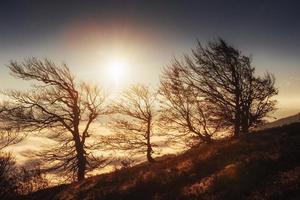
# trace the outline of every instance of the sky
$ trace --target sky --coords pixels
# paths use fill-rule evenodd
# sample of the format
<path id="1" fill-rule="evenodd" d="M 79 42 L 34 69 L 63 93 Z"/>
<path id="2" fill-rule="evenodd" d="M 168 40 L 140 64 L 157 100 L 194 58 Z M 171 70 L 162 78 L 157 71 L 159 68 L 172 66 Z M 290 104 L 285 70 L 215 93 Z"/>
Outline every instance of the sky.
<path id="1" fill-rule="evenodd" d="M 279 90 L 278 101 L 278 109 L 273 116 L 277 118 L 288 116 L 300 112 L 300 20 L 300 2 L 295 0 L 269 1 L 216 0 L 202 1 L 180 0 L 124 1 L 66 1 L 62 0 L 42 1 L 22 0 L 18 1 L 1 1 L 0 10 L 0 89 L 17 88 L 21 89 L 29 86 L 27 84 L 10 76 L 7 66 L 10 60 L 20 61 L 29 57 L 48 58 L 59 64 L 63 62 L 67 63 L 78 78 L 101 85 L 108 90 L 116 90 L 127 87 L 134 83 L 142 83 L 156 87 L 159 83 L 159 76 L 163 67 L 167 66 L 174 56 L 181 58 L 185 53 L 189 54 L 195 46 L 197 39 L 203 43 L 221 37 L 247 55 L 252 56 L 253 63 L 257 70 L 257 74 L 262 74 L 267 71 L 275 75 Z"/>

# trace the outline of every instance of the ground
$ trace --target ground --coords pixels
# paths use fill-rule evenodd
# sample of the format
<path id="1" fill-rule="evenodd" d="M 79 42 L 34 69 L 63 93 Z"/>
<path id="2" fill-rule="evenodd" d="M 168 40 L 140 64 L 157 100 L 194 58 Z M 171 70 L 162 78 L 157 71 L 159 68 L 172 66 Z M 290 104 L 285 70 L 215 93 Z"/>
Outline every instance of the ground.
<path id="1" fill-rule="evenodd" d="M 179 155 L 171 155 L 158 158 L 154 164 L 143 163 L 136 166 L 89 178 L 81 183 L 75 183 L 68 185 L 64 185 L 39 191 L 26 197 L 22 197 L 22 199 L 74 199 L 128 200 L 141 199 L 145 200 L 150 199 L 160 200 L 165 199 L 249 199 L 300 199 L 300 123 L 296 123 L 290 125 L 256 132 L 238 139 L 225 140 L 199 146 L 191 149 Z"/>

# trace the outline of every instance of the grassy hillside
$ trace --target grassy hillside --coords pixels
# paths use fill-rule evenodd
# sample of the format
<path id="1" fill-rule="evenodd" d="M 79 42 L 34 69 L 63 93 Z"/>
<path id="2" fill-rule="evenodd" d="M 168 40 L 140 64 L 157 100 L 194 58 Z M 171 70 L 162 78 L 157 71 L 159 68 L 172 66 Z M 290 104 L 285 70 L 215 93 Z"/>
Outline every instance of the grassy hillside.
<path id="1" fill-rule="evenodd" d="M 226 141 L 220 141 L 210 145 L 203 145 L 192 149 L 180 155 L 174 156 L 166 156 L 159 159 L 156 163 L 152 165 L 145 163 L 126 169 L 90 178 L 80 184 L 75 183 L 70 185 L 60 186 L 37 192 L 27 197 L 27 199 L 91 199 L 112 200 L 157 199 L 236 199 L 300 199 L 300 193 L 299 185 L 300 181 L 300 124 L 293 124 L 283 127 L 266 130 L 238 139 Z"/>

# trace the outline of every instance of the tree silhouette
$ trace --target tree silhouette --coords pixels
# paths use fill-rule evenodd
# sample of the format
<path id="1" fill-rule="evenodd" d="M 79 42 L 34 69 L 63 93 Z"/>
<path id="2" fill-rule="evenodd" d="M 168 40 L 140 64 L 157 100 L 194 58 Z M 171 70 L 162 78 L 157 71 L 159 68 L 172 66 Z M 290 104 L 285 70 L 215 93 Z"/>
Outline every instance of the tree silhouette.
<path id="1" fill-rule="evenodd" d="M 25 135 L 18 132 L 19 128 L 18 127 L 20 126 L 16 126 L 12 127 L 8 125 L 9 122 L 5 119 L 7 118 L 1 119 L 0 117 L 0 151 L 9 146 L 12 145 L 16 144 L 22 141 L 25 137 Z M 5 103 L 2 103 L 2 105 L 0 105 L 0 115 L 1 117 L 1 113 L 4 112 L 6 105 Z"/>
<path id="2" fill-rule="evenodd" d="M 204 48 L 199 41 L 197 47 L 193 52 L 192 57 L 185 55 L 184 63 L 174 62 L 172 66 L 182 73 L 184 82 L 188 85 L 194 88 L 204 97 L 206 101 L 214 105 L 215 109 L 209 110 L 212 114 L 224 120 L 223 126 L 228 127 L 233 127 L 235 136 L 238 136 L 241 132 L 248 133 L 250 128 L 262 122 L 269 112 L 274 110 L 276 101 L 270 99 L 279 92 L 274 86 L 275 82 L 274 76 L 268 73 L 264 76 L 260 77 L 254 75 L 255 68 L 251 64 L 250 58 L 241 54 L 241 52 L 231 46 L 221 39 L 211 42 Z"/>
<path id="3" fill-rule="evenodd" d="M 8 146 L 16 144 L 23 140 L 25 136 L 20 134 L 17 127 L 9 128 L 5 122 L 7 120 L 1 120 L 0 123 L 1 124 L 0 129 L 0 199 L 15 199 L 18 194 L 18 190 L 17 192 L 19 181 L 18 183 L 17 176 L 18 178 L 20 174 L 16 175 L 17 169 L 15 159 L 12 155 L 13 154 L 3 151 Z M 0 108 L 0 114 L 4 111 Z"/>
<path id="4" fill-rule="evenodd" d="M 30 165 L 28 164 L 21 167 L 18 167 L 18 169 L 16 173 L 17 189 L 17 193 L 20 195 L 25 195 L 29 194 L 38 190 L 41 190 L 46 188 L 50 185 L 49 184 L 48 180 L 43 172 L 40 168 L 39 163 L 33 163 Z"/>
<path id="5" fill-rule="evenodd" d="M 206 142 L 212 142 L 212 136 L 220 129 L 221 120 L 211 114 L 211 109 L 214 109 L 213 105 L 209 104 L 203 97 L 201 93 L 193 87 L 186 83 L 183 71 L 179 69 L 182 67 L 180 62 L 175 59 L 172 65 L 165 69 L 161 77 L 161 81 L 159 93 L 162 95 L 161 104 L 161 115 L 160 119 L 162 126 L 167 128 L 171 132 L 176 132 L 175 136 L 181 140 L 183 137 L 187 144 L 188 143 L 194 144 L 195 140 L 197 144 L 199 141 Z"/>
<path id="6" fill-rule="evenodd" d="M 110 125 L 112 131 L 112 135 L 107 137 L 107 143 L 109 147 L 116 149 L 128 151 L 132 153 L 146 153 L 147 161 L 152 162 L 155 160 L 152 158 L 153 148 L 153 144 L 151 140 L 154 134 L 154 125 L 157 115 L 155 108 L 156 94 L 147 87 L 142 85 L 134 85 L 129 89 L 123 92 L 119 100 L 115 102 L 112 108 L 113 112 L 117 115 L 113 120 Z"/>
<path id="7" fill-rule="evenodd" d="M 0 151 L 5 148 L 11 145 L 17 144 L 18 143 L 23 140 L 25 136 L 15 131 L 8 129 L 4 127 L 1 127 L 0 130 Z"/>
<path id="8" fill-rule="evenodd" d="M 18 165 L 17 164 L 14 157 L 11 153 L 4 152 L 0 152 L 0 199 L 19 199 L 18 196 L 25 195 L 41 189 L 48 188 L 48 181 L 45 176 L 40 169 L 38 163 L 34 163 L 34 165 L 30 165 L 26 164 L 22 166 Z"/>
<path id="9" fill-rule="evenodd" d="M 93 140 L 87 141 L 92 134 L 90 128 L 93 123 L 100 116 L 106 114 L 104 107 L 105 96 L 99 88 L 90 86 L 84 83 L 78 84 L 66 64 L 59 66 L 46 59 L 42 61 L 35 58 L 30 58 L 21 63 L 15 62 L 11 62 L 9 66 L 12 75 L 17 78 L 29 81 L 34 81 L 33 89 L 28 91 L 22 91 L 12 90 L 5 93 L 10 99 L 4 108 L 1 114 L 1 118 L 6 120 L 11 127 L 18 127 L 24 132 L 37 132 L 46 136 L 56 141 L 56 145 L 51 148 L 36 154 L 44 161 L 48 170 L 53 170 L 77 177 L 78 182 L 83 180 L 87 171 L 91 170 L 96 167 L 105 162 L 102 158 L 93 156 Z"/>
<path id="10" fill-rule="evenodd" d="M 276 105 L 276 101 L 271 99 L 273 96 L 278 94 L 278 90 L 274 87 L 275 79 L 273 75 L 267 73 L 262 77 L 254 77 L 254 67 L 253 69 L 248 71 L 252 73 L 245 76 L 245 80 L 246 84 L 243 84 L 241 103 L 241 132 L 247 134 L 250 128 L 264 123 L 264 119 L 270 112 L 274 111 Z"/>
<path id="11" fill-rule="evenodd" d="M 17 195 L 17 184 L 16 178 L 14 174 L 14 172 L 16 172 L 15 160 L 13 156 L 10 153 L 0 152 L 0 198 L 3 199 L 15 199 Z"/>

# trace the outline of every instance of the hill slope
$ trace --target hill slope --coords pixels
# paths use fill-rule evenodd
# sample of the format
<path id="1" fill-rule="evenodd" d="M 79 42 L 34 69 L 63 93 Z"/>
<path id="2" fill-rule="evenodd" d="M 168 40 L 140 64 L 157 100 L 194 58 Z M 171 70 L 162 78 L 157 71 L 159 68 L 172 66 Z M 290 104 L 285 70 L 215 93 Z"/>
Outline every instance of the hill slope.
<path id="1" fill-rule="evenodd" d="M 261 131 L 239 139 L 226 141 L 217 142 L 213 144 L 200 146 L 192 149 L 180 155 L 174 156 L 165 156 L 152 165 L 145 163 L 126 169 L 111 173 L 89 178 L 82 183 L 76 183 L 69 185 L 60 186 L 37 192 L 27 197 L 27 199 L 88 199 L 115 200 L 120 199 L 125 200 L 144 199 L 222 199 L 299 199 L 300 193 L 299 185 L 300 181 L 300 124 L 292 124 L 290 125 Z"/>
<path id="2" fill-rule="evenodd" d="M 300 123 L 300 113 L 298 113 L 298 114 L 283 118 L 277 120 L 269 123 L 267 123 L 258 128 L 258 130 L 262 130 L 267 129 L 274 128 L 287 125 L 295 123 Z"/>

